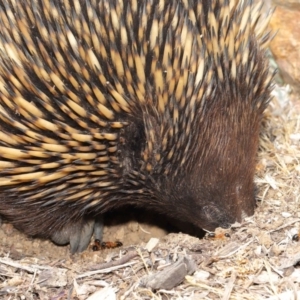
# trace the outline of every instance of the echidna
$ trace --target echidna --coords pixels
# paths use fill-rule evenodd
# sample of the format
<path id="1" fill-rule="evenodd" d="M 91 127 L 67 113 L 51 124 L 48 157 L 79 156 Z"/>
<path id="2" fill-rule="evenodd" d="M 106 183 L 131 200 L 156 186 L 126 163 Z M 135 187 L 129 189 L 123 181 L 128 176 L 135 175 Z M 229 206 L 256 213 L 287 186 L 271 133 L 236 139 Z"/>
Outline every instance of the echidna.
<path id="1" fill-rule="evenodd" d="M 70 242 L 72 253 L 86 248 L 93 233 L 93 220 L 105 212 L 124 205 L 140 206 L 192 223 L 197 227 L 212 230 L 217 226 L 225 227 L 254 213 L 255 202 L 253 177 L 262 115 L 269 101 L 271 78 L 265 53 L 270 34 L 265 31 L 269 17 L 261 18 L 261 3 L 254 5 L 252 0 L 183 0 L 175 1 L 153 0 L 0 0 L 0 185 L 1 191 L 0 214 L 28 235 L 49 238 L 60 244 Z"/>

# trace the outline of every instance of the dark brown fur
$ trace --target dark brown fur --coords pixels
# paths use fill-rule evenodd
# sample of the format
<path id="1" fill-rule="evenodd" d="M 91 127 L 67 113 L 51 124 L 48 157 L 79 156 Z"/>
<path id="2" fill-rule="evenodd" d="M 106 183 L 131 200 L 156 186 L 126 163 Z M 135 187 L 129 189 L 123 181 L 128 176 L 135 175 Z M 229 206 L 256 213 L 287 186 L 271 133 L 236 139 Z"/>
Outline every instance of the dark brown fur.
<path id="1" fill-rule="evenodd" d="M 200 228 L 211 230 L 218 226 L 227 227 L 231 224 L 253 214 L 255 206 L 254 185 L 253 180 L 261 118 L 269 100 L 270 77 L 264 51 L 268 35 L 256 36 L 254 29 L 260 14 L 252 7 L 252 1 L 246 1 L 241 10 L 236 9 L 238 1 L 189 1 L 189 7 L 182 1 L 167 1 L 161 8 L 157 0 L 138 1 L 136 12 L 132 1 L 124 1 L 124 7 L 117 1 L 99 1 L 99 7 L 93 0 L 79 1 L 80 10 L 76 12 L 75 1 L 51 1 L 25 0 L 13 7 L 13 1 L 0 0 L 0 125 L 1 129 L 0 144 L 0 214 L 29 235 L 49 237 L 76 225 L 80 227 L 87 220 L 114 208 L 130 204 L 151 209 L 194 224 Z M 226 20 L 219 16 L 231 3 L 233 7 Z M 20 23 L 9 21 L 11 12 Z M 37 174 L 32 177 L 15 177 L 22 174 Z M 250 16 L 244 18 L 245 12 L 250 6 Z M 103 98 L 97 96 L 95 88 L 101 91 Z M 170 50 L 169 55 L 163 56 L 168 46 Z M 248 20 L 241 29 L 242 20 Z M 127 32 L 127 42 L 122 30 Z"/>

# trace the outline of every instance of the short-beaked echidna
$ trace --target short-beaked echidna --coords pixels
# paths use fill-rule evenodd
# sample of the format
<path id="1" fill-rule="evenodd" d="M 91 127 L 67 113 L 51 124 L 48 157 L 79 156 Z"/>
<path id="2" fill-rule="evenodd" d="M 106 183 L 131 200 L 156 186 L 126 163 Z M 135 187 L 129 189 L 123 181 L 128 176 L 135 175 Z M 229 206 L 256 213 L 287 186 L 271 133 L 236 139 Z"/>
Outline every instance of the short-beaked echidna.
<path id="1" fill-rule="evenodd" d="M 72 251 L 80 251 L 86 247 L 93 232 L 93 220 L 106 211 L 125 205 L 141 206 L 191 223 L 200 228 L 211 230 L 219 226 L 226 227 L 242 218 L 253 214 L 255 205 L 254 186 L 253 181 L 261 118 L 269 100 L 271 78 L 265 53 L 270 34 L 265 30 L 269 19 L 261 16 L 261 3 L 255 6 L 251 0 L 183 0 L 175 1 L 153 0 L 22 0 L 0 0 L 0 183 L 1 189 L 0 214 L 28 235 L 50 238 L 59 243 L 70 242 Z"/>

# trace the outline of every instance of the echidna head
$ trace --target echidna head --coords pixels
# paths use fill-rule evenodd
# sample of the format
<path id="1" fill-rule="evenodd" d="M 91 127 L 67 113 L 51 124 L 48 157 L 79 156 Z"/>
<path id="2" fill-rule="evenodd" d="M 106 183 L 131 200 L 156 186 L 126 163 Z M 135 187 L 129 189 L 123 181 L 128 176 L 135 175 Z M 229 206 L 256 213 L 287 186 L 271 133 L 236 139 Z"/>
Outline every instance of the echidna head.
<path id="1" fill-rule="evenodd" d="M 169 206 L 163 209 L 175 217 L 184 221 L 188 221 L 201 228 L 212 230 L 217 227 L 228 227 L 235 222 L 241 222 L 246 216 L 250 216 L 254 213 L 255 203 L 255 190 L 254 179 L 255 165 L 263 106 L 253 108 L 254 101 L 245 89 L 240 95 L 241 99 L 234 99 L 234 95 L 230 95 L 229 91 L 222 94 L 219 90 L 215 95 L 219 99 L 206 99 L 205 101 L 212 104 L 206 107 L 204 119 L 200 113 L 198 119 L 192 127 L 185 141 L 182 145 L 182 149 L 178 148 L 172 155 L 171 160 L 165 165 L 164 174 L 161 175 L 163 184 L 158 192 L 164 200 L 163 206 Z M 267 103 L 268 93 L 261 90 L 261 99 L 265 99 L 262 103 Z"/>

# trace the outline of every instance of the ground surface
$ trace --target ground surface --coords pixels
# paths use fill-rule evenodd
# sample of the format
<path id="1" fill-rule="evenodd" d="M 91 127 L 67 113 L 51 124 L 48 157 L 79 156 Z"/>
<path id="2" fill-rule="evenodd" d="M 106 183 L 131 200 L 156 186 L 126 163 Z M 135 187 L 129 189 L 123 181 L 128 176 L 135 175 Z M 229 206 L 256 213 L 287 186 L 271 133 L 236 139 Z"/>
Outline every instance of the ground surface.
<path id="1" fill-rule="evenodd" d="M 297 293 L 300 300 L 300 243 L 297 239 L 300 231 L 300 101 L 298 96 L 289 94 L 286 88 L 276 88 L 274 93 L 276 97 L 266 112 L 257 169 L 256 181 L 259 188 L 260 201 L 254 216 L 226 231 L 219 230 L 216 237 L 205 237 L 201 239 L 179 233 L 166 235 L 167 230 L 175 230 L 162 222 L 163 216 L 154 216 L 148 225 L 143 215 L 127 213 L 125 217 L 119 217 L 116 225 L 109 215 L 104 234 L 104 240 L 119 240 L 124 244 L 121 248 L 103 250 L 95 252 L 90 248 L 82 254 L 70 255 L 68 246 L 64 247 L 55 246 L 51 242 L 27 238 L 4 222 L 0 228 L 0 299 L 174 299 L 297 299 Z M 147 280 L 147 274 L 161 275 L 158 279 L 162 286 L 153 285 L 156 279 Z M 190 268 L 186 262 L 177 267 L 175 262 L 182 258 L 187 259 L 194 264 Z M 147 251 L 144 247 L 152 237 L 159 238 L 147 245 Z M 154 226 L 158 222 L 160 226 Z"/>

